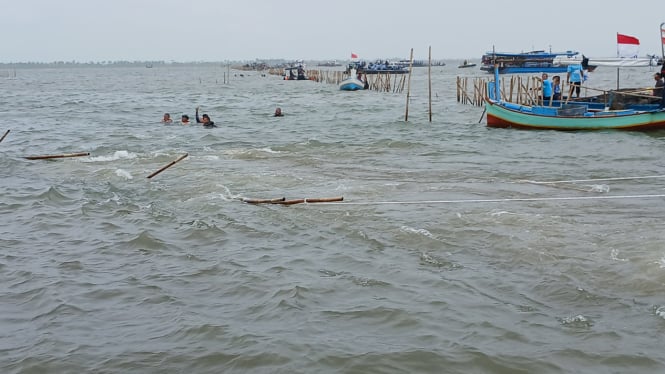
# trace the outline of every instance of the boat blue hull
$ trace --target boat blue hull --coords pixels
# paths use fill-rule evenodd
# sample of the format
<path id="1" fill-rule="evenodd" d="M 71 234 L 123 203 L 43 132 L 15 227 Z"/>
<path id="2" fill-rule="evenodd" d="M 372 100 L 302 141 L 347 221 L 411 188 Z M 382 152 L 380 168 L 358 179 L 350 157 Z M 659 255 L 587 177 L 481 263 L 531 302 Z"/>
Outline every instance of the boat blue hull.
<path id="1" fill-rule="evenodd" d="M 339 86 L 340 90 L 349 91 L 361 90 L 364 88 L 363 84 L 360 80 L 356 79 L 348 79 L 342 82 L 341 82 Z"/>

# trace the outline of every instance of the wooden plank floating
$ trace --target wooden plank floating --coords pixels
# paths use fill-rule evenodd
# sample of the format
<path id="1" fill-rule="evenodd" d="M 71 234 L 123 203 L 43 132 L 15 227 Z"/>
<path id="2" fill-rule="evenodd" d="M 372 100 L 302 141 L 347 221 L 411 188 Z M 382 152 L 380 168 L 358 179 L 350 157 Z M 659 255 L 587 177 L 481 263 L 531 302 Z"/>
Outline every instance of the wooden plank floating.
<path id="1" fill-rule="evenodd" d="M 11 131 L 9 130 L 8 129 L 0 139 L 0 142 L 2 142 L 8 134 Z"/>
<path id="2" fill-rule="evenodd" d="M 253 204 L 270 203 L 274 203 L 286 200 L 285 196 L 280 198 L 268 199 L 262 199 L 242 198 L 242 202 Z"/>
<path id="3" fill-rule="evenodd" d="M 294 199 L 286 200 L 286 198 L 264 199 L 242 198 L 243 202 L 254 204 L 260 204 L 264 203 L 268 204 L 272 204 L 291 205 L 303 203 L 319 203 L 334 202 L 343 201 L 343 196 L 337 197 L 315 198 L 308 198 Z"/>
<path id="4" fill-rule="evenodd" d="M 75 157 L 88 156 L 91 154 L 88 152 L 84 152 L 82 153 L 61 154 L 55 155 L 50 155 L 32 156 L 28 156 L 24 157 L 25 159 L 34 160 L 45 159 L 62 158 Z"/>
<path id="5" fill-rule="evenodd" d="M 185 154 L 156 171 L 146 177 L 149 178 L 149 179 L 155 176 L 180 161 L 188 156 L 188 153 L 185 153 Z"/>

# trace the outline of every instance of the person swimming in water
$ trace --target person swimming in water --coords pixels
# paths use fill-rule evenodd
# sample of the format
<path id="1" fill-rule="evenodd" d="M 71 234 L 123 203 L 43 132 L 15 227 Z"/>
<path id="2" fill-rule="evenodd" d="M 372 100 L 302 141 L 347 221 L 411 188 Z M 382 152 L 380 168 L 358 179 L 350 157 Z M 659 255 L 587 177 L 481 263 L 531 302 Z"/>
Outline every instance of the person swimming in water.
<path id="1" fill-rule="evenodd" d="M 280 117 L 284 116 L 280 107 L 277 107 L 275 110 L 274 116 L 276 117 Z"/>
<path id="2" fill-rule="evenodd" d="M 189 125 L 190 123 L 189 116 L 185 114 L 184 113 L 181 117 L 181 122 L 180 120 L 181 125 Z"/>
<path id="3" fill-rule="evenodd" d="M 199 118 L 199 107 L 196 107 L 195 118 L 196 116 L 196 121 L 197 123 L 201 123 L 204 128 L 210 128 L 217 127 L 213 121 L 211 121 L 210 117 L 206 114 L 202 114 L 201 118 L 200 116 Z"/>
<path id="4" fill-rule="evenodd" d="M 171 118 L 169 113 L 164 113 L 163 117 L 164 118 L 160 121 L 165 124 L 169 124 L 173 122 L 173 120 Z"/>

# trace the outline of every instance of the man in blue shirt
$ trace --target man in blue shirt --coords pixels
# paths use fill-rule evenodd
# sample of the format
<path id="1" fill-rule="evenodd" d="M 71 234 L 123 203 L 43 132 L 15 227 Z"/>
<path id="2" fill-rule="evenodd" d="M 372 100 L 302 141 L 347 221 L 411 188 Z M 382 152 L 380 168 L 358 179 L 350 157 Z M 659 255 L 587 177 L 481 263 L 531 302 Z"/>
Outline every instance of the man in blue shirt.
<path id="1" fill-rule="evenodd" d="M 546 104 L 549 102 L 552 96 L 553 90 L 553 86 L 552 81 L 548 78 L 548 74 L 544 73 L 543 73 L 541 78 L 539 79 L 542 83 L 542 91 L 543 103 Z"/>
<path id="2" fill-rule="evenodd" d="M 577 98 L 579 98 L 583 76 L 583 69 L 581 64 L 575 64 L 567 66 L 567 80 L 570 85 L 570 90 L 569 97 L 573 97 L 572 96 L 574 90 Z"/>

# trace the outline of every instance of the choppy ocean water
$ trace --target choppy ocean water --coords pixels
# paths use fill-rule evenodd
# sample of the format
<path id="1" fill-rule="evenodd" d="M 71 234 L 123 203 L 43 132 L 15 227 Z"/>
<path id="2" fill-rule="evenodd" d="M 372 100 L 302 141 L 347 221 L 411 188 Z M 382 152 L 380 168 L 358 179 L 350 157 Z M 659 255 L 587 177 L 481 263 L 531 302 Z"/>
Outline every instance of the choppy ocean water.
<path id="1" fill-rule="evenodd" d="M 312 82 L 290 82 L 255 72 L 232 72 L 229 83 L 224 83 L 225 66 L 200 65 L 146 68 L 100 67 L 16 69 L 16 77 L 0 79 L 0 133 L 12 130 L 0 144 L 0 371 L 7 373 L 208 373 L 231 372 L 282 373 L 651 373 L 665 371 L 663 348 L 665 325 L 665 197 L 665 133 L 523 131 L 485 128 L 481 108 L 456 103 L 455 76 L 483 74 L 458 70 L 454 62 L 432 69 L 433 122 L 428 122 L 427 69 L 417 69 L 413 77 L 408 122 L 404 122 L 406 93 L 339 92 L 334 85 Z M 196 105 L 213 118 L 219 129 L 160 124 L 163 112 L 193 115 Z M 251 206 L 240 198 L 310 198 L 343 196 L 343 203 Z M 620 78 L 628 86 L 651 86 L 650 69 L 626 69 Z M 617 71 L 599 68 L 588 85 L 612 89 Z M 24 156 L 85 152 L 91 156 L 49 160 L 26 160 Z M 189 156 L 152 179 L 145 177 L 187 152 Z M 286 116 L 271 117 L 278 105 Z"/>

